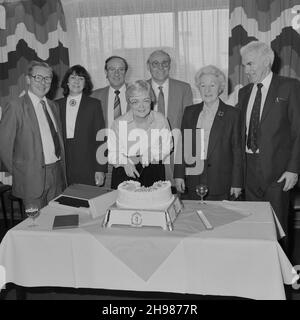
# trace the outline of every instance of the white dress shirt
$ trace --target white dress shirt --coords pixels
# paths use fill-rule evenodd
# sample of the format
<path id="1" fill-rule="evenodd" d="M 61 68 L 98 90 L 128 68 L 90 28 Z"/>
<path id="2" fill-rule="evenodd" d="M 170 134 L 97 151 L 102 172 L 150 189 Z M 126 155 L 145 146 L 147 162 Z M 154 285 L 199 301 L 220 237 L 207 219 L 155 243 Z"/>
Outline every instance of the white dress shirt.
<path id="1" fill-rule="evenodd" d="M 48 122 L 44 111 L 42 106 L 39 101 L 43 100 L 45 102 L 47 110 L 51 118 L 56 130 L 57 130 L 57 126 L 51 109 L 48 104 L 46 98 L 41 99 L 28 90 L 28 94 L 33 104 L 34 108 L 37 118 L 39 126 L 41 137 L 44 156 L 45 164 L 55 163 L 58 159 L 55 154 L 55 149 L 53 140 Z"/>
<path id="2" fill-rule="evenodd" d="M 108 128 L 110 128 L 112 124 L 112 123 L 115 119 L 114 118 L 114 109 L 115 91 L 116 89 L 109 87 L 108 100 L 107 120 L 108 124 Z M 120 91 L 119 95 L 121 107 L 121 113 L 122 115 L 126 113 L 127 111 L 127 103 L 125 94 L 126 90 L 126 88 L 125 84 L 119 89 L 118 90 Z"/>
<path id="3" fill-rule="evenodd" d="M 162 85 L 157 84 L 152 78 L 151 83 L 152 87 L 156 97 L 156 103 L 154 106 L 154 111 L 157 111 L 158 107 L 158 103 L 159 87 L 161 86 L 164 95 L 165 109 L 165 116 L 167 119 L 168 110 L 168 106 L 169 88 L 169 79 L 167 79 Z"/>
<path id="4" fill-rule="evenodd" d="M 261 89 L 262 97 L 261 101 L 260 114 L 260 118 L 261 118 L 265 102 L 270 85 L 272 78 L 273 74 L 271 71 L 261 82 L 263 85 Z M 247 108 L 246 119 L 246 126 L 247 138 L 248 136 L 250 119 L 252 110 L 257 91 L 257 86 L 258 85 L 254 84 L 252 90 L 249 100 Z M 252 150 L 248 149 L 246 144 L 246 152 L 249 153 L 253 153 Z M 259 154 L 259 149 L 255 152 Z"/>
<path id="5" fill-rule="evenodd" d="M 78 111 L 82 96 L 82 93 L 76 96 L 70 96 L 70 94 L 67 98 L 66 105 L 66 138 L 69 139 L 74 138 L 75 128 Z"/>

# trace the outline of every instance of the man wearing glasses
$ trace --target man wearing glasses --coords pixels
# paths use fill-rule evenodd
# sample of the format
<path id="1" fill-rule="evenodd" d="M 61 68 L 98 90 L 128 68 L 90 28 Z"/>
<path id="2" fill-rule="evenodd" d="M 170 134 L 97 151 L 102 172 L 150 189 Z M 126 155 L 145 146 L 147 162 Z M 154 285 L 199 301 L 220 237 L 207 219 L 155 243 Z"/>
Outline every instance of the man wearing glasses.
<path id="1" fill-rule="evenodd" d="M 147 65 L 148 69 L 151 74 L 151 79 L 148 80 L 152 87 L 156 97 L 156 103 L 153 110 L 163 113 L 165 117 L 169 120 L 170 126 L 172 130 L 176 128 L 180 129 L 185 106 L 193 105 L 193 97 L 191 87 L 188 83 L 170 78 L 169 76 L 171 61 L 169 54 L 162 50 L 158 50 L 151 53 L 147 61 Z M 173 158 L 174 152 L 170 158 L 171 166 L 166 164 L 166 178 L 174 184 L 173 177 L 173 166 L 174 162 Z"/>
<path id="2" fill-rule="evenodd" d="M 128 68 L 128 64 L 126 60 L 122 57 L 118 56 L 111 56 L 105 60 L 105 72 L 109 85 L 105 87 L 98 89 L 93 92 L 92 97 L 99 99 L 101 103 L 106 128 L 110 128 L 114 120 L 123 115 L 127 112 L 127 103 L 125 94 L 126 88 L 125 79 Z M 110 188 L 111 182 L 112 166 L 108 164 L 108 171 L 106 175 L 104 187 Z"/>
<path id="3" fill-rule="evenodd" d="M 26 79 L 28 90 L 23 96 L 9 102 L 3 109 L 3 114 L 0 123 L 0 158 L 3 162 L 7 170 L 12 174 L 13 180 L 13 194 L 22 199 L 26 209 L 33 208 L 43 208 L 51 200 L 62 192 L 66 181 L 65 174 L 64 151 L 61 127 L 58 108 L 56 104 L 45 97 L 50 90 L 52 79 L 52 68 L 46 63 L 42 62 L 32 61 L 28 68 Z"/>

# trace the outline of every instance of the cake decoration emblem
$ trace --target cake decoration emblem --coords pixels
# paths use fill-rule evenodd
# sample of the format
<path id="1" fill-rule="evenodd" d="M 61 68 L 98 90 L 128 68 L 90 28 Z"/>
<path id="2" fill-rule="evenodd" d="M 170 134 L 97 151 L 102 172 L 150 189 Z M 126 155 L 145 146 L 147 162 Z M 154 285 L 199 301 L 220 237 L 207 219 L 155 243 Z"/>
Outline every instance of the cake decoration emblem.
<path id="1" fill-rule="evenodd" d="M 138 212 L 134 212 L 131 217 L 131 223 L 134 227 L 138 227 L 142 225 L 142 215 Z"/>

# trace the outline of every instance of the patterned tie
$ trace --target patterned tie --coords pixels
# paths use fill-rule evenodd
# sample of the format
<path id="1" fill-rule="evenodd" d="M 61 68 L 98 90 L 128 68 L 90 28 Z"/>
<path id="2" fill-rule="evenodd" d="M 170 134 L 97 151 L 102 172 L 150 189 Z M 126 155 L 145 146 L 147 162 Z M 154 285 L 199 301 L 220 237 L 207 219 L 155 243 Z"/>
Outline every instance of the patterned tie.
<path id="1" fill-rule="evenodd" d="M 158 101 L 158 111 L 162 113 L 164 116 L 165 114 L 165 107 L 164 94 L 162 89 L 164 88 L 161 86 L 157 87 L 159 88 Z"/>
<path id="2" fill-rule="evenodd" d="M 59 158 L 61 154 L 61 150 L 59 140 L 58 134 L 55 129 L 54 125 L 47 109 L 45 101 L 41 100 L 40 103 L 42 106 L 47 120 L 53 140 L 55 149 L 55 154 L 57 158 Z"/>
<path id="3" fill-rule="evenodd" d="M 258 83 L 257 86 L 257 91 L 250 118 L 249 129 L 248 135 L 247 144 L 248 149 L 252 150 L 253 153 L 257 153 L 256 152 L 258 148 L 258 140 L 257 142 L 260 118 L 260 114 L 261 102 L 262 96 L 261 89 L 263 85 L 262 83 Z"/>
<path id="4" fill-rule="evenodd" d="M 114 108 L 114 119 L 116 119 L 121 116 L 121 107 L 120 100 L 119 96 L 120 92 L 119 90 L 115 90 Z"/>

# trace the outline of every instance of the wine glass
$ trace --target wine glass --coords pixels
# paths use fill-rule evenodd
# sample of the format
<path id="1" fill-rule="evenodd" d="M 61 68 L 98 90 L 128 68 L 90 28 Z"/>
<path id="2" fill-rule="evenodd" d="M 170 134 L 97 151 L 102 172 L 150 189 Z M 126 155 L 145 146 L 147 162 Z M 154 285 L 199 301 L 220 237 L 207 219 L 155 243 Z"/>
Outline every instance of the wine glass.
<path id="1" fill-rule="evenodd" d="M 200 203 L 202 204 L 206 203 L 203 200 L 203 198 L 207 195 L 208 191 L 208 189 L 207 185 L 201 184 L 200 184 L 196 186 L 196 190 L 195 190 L 197 195 L 201 197 L 201 199 Z"/>
<path id="2" fill-rule="evenodd" d="M 37 207 L 31 206 L 33 207 L 29 207 L 25 209 L 25 212 L 27 216 L 31 219 L 31 224 L 28 225 L 28 227 L 34 227 L 38 225 L 35 223 L 35 219 L 39 216 L 40 212 L 39 208 Z"/>

